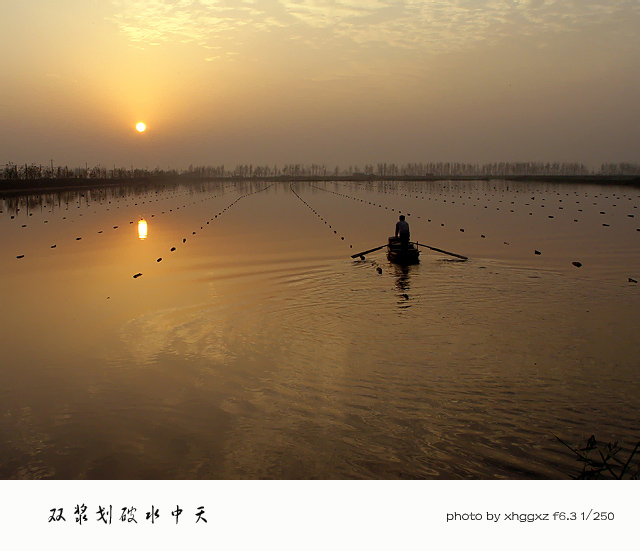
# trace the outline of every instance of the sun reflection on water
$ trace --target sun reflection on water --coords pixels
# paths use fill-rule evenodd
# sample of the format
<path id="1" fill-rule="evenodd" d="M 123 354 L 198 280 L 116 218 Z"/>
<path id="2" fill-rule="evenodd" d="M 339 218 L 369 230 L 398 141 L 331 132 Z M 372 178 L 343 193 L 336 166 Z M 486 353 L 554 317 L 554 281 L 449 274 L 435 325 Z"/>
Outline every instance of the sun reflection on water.
<path id="1" fill-rule="evenodd" d="M 148 226 L 146 220 L 142 219 L 138 221 L 138 235 L 141 240 L 143 240 L 147 238 L 148 232 Z"/>

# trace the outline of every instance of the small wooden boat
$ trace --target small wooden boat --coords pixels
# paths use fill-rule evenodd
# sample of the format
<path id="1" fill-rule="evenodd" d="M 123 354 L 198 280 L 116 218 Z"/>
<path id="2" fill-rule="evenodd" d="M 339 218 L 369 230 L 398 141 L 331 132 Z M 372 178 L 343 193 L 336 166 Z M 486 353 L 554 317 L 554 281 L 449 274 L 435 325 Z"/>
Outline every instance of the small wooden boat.
<path id="1" fill-rule="evenodd" d="M 399 238 L 393 237 L 389 237 L 388 244 L 379 246 L 362 252 L 351 255 L 352 258 L 360 258 L 360 260 L 365 260 L 364 255 L 387 247 L 389 260 L 401 264 L 409 264 L 419 262 L 419 251 L 416 246 L 427 248 L 431 250 L 455 257 L 463 261 L 468 260 L 468 257 L 416 242 L 409 243 L 408 247 L 403 250 Z"/>
<path id="2" fill-rule="evenodd" d="M 389 237 L 387 247 L 387 256 L 390 261 L 400 264 L 414 264 L 419 262 L 419 256 L 420 252 L 413 243 L 409 243 L 404 249 L 402 246 L 399 238 L 395 237 Z"/>

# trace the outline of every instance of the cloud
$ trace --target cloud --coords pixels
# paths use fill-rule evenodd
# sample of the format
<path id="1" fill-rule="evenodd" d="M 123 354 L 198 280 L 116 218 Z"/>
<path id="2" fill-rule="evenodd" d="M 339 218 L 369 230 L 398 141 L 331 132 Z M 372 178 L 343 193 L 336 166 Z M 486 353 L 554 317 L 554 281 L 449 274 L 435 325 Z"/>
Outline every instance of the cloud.
<path id="1" fill-rule="evenodd" d="M 356 0 L 339 1 L 317 0 L 283 0 L 281 3 L 287 11 L 299 20 L 313 27 L 323 27 L 338 26 L 345 23 L 371 17 L 381 11 L 393 7 L 392 3 L 378 1 Z"/>
<path id="2" fill-rule="evenodd" d="M 112 20 L 132 41 L 147 43 L 174 40 L 200 42 L 206 42 L 213 37 L 252 23 L 255 18 L 260 18 L 264 15 L 262 11 L 256 9 L 252 2 L 229 2 L 211 0 L 111 0 L 117 11 Z"/>
<path id="3" fill-rule="evenodd" d="M 628 17 L 640 17 L 640 3 L 623 0 L 562 0 L 406 0 L 400 3 L 393 3 L 319 0 L 282 0 L 289 10 L 311 26 L 325 27 L 327 20 L 331 20 L 335 36 L 349 37 L 357 44 L 380 43 L 429 52 L 455 51 L 481 41 L 494 42 L 503 38 L 525 35 L 532 36 L 574 31 L 598 24 L 621 21 Z M 311 3 L 315 11 L 326 15 L 315 19 L 309 16 Z"/>
<path id="4" fill-rule="evenodd" d="M 309 36 L 321 43 L 340 41 L 357 48 L 379 45 L 389 48 L 409 49 L 429 53 L 461 50 L 480 41 L 493 42 L 512 36 L 532 36 L 574 31 L 598 24 L 619 22 L 640 17 L 640 2 L 627 0 L 331 0 L 267 0 L 259 2 L 252 0 L 235 1 L 229 0 L 111 0 L 118 12 L 112 19 L 130 39 L 137 42 L 152 43 L 174 40 L 206 44 L 238 29 L 267 32 L 276 28 L 289 30 L 291 36 Z"/>

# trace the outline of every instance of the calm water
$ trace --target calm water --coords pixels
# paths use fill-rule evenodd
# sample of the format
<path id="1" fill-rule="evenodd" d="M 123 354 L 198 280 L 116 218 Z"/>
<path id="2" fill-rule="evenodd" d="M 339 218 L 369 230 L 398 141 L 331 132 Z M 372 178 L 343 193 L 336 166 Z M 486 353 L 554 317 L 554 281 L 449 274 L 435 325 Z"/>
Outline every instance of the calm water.
<path id="1" fill-rule="evenodd" d="M 640 288 L 628 278 L 640 281 L 640 190 L 636 188 L 472 182 L 439 183 L 216 184 L 75 192 L 0 199 L 0 268 L 2 323 L 0 335 L 0 478 L 214 478 L 566 478 L 580 466 L 554 436 L 576 445 L 592 435 L 630 445 L 637 441 L 640 404 Z M 403 268 L 389 263 L 382 249 L 354 262 L 349 255 L 384 244 L 401 212 L 407 214 L 414 240 L 471 257 L 466 263 L 425 249 L 419 265 Z"/>

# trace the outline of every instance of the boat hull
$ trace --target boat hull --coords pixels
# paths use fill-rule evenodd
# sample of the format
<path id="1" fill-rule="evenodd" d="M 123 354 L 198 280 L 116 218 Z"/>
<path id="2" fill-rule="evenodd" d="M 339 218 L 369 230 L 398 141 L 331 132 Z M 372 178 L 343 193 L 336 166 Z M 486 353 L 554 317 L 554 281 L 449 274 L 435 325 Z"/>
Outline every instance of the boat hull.
<path id="1" fill-rule="evenodd" d="M 387 256 L 390 261 L 399 264 L 414 264 L 419 262 L 420 251 L 411 243 L 405 248 L 402 247 L 399 238 L 391 237 L 390 236 L 387 247 Z"/>

